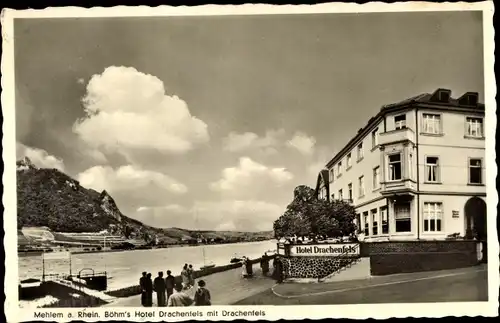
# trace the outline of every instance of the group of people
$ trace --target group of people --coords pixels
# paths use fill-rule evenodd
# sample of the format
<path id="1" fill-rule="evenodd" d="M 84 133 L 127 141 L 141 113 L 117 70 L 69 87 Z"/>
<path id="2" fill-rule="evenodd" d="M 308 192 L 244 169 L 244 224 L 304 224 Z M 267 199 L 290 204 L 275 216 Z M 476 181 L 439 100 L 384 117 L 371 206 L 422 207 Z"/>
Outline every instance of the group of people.
<path id="1" fill-rule="evenodd" d="M 282 283 L 284 278 L 284 270 L 282 260 L 278 254 L 273 261 L 273 272 L 271 276 L 273 278 L 279 283 Z M 242 262 L 242 276 L 245 278 L 249 278 L 253 277 L 253 265 L 251 260 L 247 257 L 243 257 Z M 268 256 L 266 252 L 261 258 L 260 265 L 263 276 L 268 276 L 270 269 L 269 262 L 273 257 Z"/>
<path id="2" fill-rule="evenodd" d="M 184 289 L 189 289 L 193 288 L 195 284 L 194 275 L 194 270 L 192 264 L 188 265 L 189 264 L 185 264 L 182 271 L 181 272 L 182 284 Z"/>
<path id="3" fill-rule="evenodd" d="M 143 272 L 139 282 L 141 293 L 141 304 L 145 307 L 153 307 L 153 292 L 157 293 L 157 306 L 161 307 L 170 306 L 168 307 L 189 306 L 193 305 L 200 306 L 206 306 L 211 305 L 211 296 L 209 291 L 206 287 L 206 283 L 202 280 L 198 281 L 198 287 L 192 299 L 185 291 L 194 287 L 195 283 L 193 274 L 194 270 L 192 265 L 185 264 L 181 273 L 182 282 L 176 282 L 169 269 L 167 272 L 167 277 L 164 278 L 164 274 L 160 271 L 154 281 L 151 278 L 151 273 Z"/>

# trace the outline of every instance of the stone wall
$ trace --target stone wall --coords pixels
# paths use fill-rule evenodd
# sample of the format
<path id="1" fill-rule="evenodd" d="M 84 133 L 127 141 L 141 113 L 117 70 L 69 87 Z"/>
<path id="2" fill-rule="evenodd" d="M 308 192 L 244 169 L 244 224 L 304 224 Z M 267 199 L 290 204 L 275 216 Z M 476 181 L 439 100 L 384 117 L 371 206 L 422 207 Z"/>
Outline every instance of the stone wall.
<path id="1" fill-rule="evenodd" d="M 339 270 L 357 261 L 360 257 L 336 257 L 314 256 L 306 256 L 302 257 L 298 256 L 299 257 L 292 257 L 284 258 L 284 270 L 286 278 L 315 278 L 320 279 L 326 277 Z"/>

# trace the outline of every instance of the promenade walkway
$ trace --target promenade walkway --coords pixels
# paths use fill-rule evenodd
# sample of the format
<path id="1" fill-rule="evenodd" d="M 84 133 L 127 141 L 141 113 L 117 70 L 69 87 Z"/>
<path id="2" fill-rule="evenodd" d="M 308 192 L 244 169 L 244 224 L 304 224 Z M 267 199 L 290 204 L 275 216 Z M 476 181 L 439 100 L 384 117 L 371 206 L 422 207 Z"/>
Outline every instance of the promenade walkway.
<path id="1" fill-rule="evenodd" d="M 275 284 L 274 280 L 268 277 L 263 277 L 259 264 L 253 265 L 254 273 L 254 277 L 247 279 L 241 278 L 242 269 L 238 268 L 223 272 L 217 273 L 201 278 L 207 283 L 206 287 L 210 290 L 213 305 L 229 305 L 254 295 L 270 289 Z M 123 298 L 117 298 L 102 307 L 141 307 L 140 295 Z M 186 292 L 193 297 L 196 287 Z M 153 292 L 153 306 L 156 306 L 156 294 Z"/>

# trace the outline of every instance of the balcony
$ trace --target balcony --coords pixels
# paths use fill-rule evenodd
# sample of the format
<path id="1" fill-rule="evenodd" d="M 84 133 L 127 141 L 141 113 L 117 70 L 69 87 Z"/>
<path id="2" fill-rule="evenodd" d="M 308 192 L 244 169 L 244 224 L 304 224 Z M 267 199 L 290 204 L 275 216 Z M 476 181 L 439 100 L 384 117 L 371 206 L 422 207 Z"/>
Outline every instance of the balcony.
<path id="1" fill-rule="evenodd" d="M 412 180 L 408 179 L 402 179 L 404 180 L 392 181 L 382 182 L 381 193 L 383 195 L 392 195 L 405 194 L 415 192 L 417 191 L 416 184 L 417 183 Z"/>
<path id="2" fill-rule="evenodd" d="M 379 144 L 382 146 L 394 143 L 409 141 L 413 143 L 415 142 L 415 134 L 413 130 L 409 128 L 404 128 L 402 129 L 394 130 L 382 133 L 380 133 L 379 138 Z"/>

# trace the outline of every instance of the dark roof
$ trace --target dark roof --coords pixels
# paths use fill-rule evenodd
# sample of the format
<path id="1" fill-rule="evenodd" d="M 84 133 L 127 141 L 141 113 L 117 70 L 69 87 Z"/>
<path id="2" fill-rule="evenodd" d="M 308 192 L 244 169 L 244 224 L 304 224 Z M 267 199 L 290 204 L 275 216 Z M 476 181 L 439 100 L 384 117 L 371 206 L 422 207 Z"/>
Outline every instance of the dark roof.
<path id="1" fill-rule="evenodd" d="M 326 165 L 328 167 L 330 167 L 342 157 L 359 141 L 374 124 L 386 114 L 394 110 L 407 107 L 411 105 L 420 104 L 425 105 L 431 108 L 468 109 L 484 112 L 485 108 L 484 104 L 478 102 L 478 92 L 467 92 L 457 99 L 451 97 L 451 90 L 440 88 L 433 93 L 423 93 L 403 100 L 395 103 L 384 105 L 374 117 L 370 118 L 368 122 L 364 127 L 359 129 L 357 133 Z M 463 100 L 467 96 L 475 97 L 474 104 L 464 104 L 464 102 L 471 102 Z M 439 94 L 446 93 L 447 95 L 444 100 L 439 100 Z"/>

